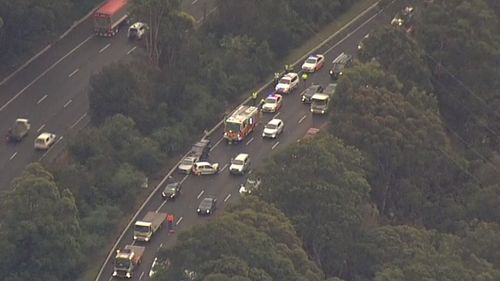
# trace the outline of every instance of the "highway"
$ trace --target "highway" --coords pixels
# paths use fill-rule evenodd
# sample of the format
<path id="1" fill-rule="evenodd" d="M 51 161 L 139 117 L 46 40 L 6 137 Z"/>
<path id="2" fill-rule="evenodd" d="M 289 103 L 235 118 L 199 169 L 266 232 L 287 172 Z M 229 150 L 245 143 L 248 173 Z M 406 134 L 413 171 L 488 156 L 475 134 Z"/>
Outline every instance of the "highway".
<path id="1" fill-rule="evenodd" d="M 31 129 L 27 137 L 20 143 L 1 143 L 0 148 L 0 191 L 5 191 L 9 189 L 9 184 L 13 178 L 20 175 L 25 166 L 34 161 L 51 160 L 64 148 L 65 138 L 82 128 L 89 123 L 87 89 L 90 76 L 98 72 L 105 66 L 118 61 L 126 61 L 140 51 L 136 44 L 127 40 L 124 27 L 115 38 L 101 38 L 93 35 L 93 18 L 89 17 L 68 34 L 31 63 L 8 80 L 0 82 L 0 132 L 3 137 L 17 118 L 28 118 L 31 123 Z M 199 24 L 204 14 L 208 15 L 214 12 L 214 0 L 184 0 L 183 5 L 183 10 L 193 15 Z M 49 132 L 54 133 L 58 136 L 56 144 L 48 151 L 34 151 L 33 146 L 34 139 L 42 132 Z"/>
<path id="2" fill-rule="evenodd" d="M 323 53 L 326 58 L 325 66 L 317 73 L 310 75 L 306 85 L 303 81 L 294 92 L 284 96 L 284 105 L 278 113 L 264 113 L 262 121 L 254 133 L 238 144 L 228 144 L 222 139 L 223 133 L 223 127 L 216 128 L 209 136 L 213 146 L 208 161 L 212 163 L 216 162 L 220 164 L 221 170 L 218 175 L 208 176 L 188 176 L 173 172 L 171 178 L 165 177 L 165 182 L 159 186 L 158 190 L 144 206 L 137 216 L 139 220 L 149 211 L 172 213 L 176 215 L 176 232 L 182 231 L 196 224 L 206 223 L 222 213 L 226 206 L 237 201 L 240 196 L 238 191 L 240 184 L 245 181 L 246 176 L 234 176 L 229 174 L 228 167 L 231 158 L 242 152 L 249 153 L 253 169 L 258 166 L 274 151 L 281 149 L 303 137 L 308 128 L 314 127 L 318 128 L 325 124 L 327 117 L 310 114 L 309 105 L 301 103 L 299 95 L 302 90 L 312 83 L 320 84 L 324 86 L 331 82 L 328 72 L 331 66 L 331 61 L 343 51 L 356 55 L 358 42 L 377 25 L 387 24 L 398 9 L 393 5 L 379 13 L 375 8 L 369 11 L 332 39 L 318 49 L 317 53 Z M 149 243 L 139 242 L 135 245 L 146 245 L 146 251 L 141 264 L 134 273 L 132 280 L 149 280 L 149 270 L 160 246 L 172 245 L 176 238 L 176 234 L 168 234 L 167 228 L 162 228 Z M 282 119 L 285 123 L 285 132 L 275 140 L 264 139 L 261 137 L 263 126 L 274 117 Z M 204 217 L 199 217 L 195 210 L 202 199 L 209 195 L 215 196 L 218 201 L 217 210 L 214 216 Z M 182 193 L 176 201 L 170 202 L 163 201 L 160 194 L 166 183 L 175 181 L 182 181 Z M 102 270 L 96 280 L 101 281 L 111 280 L 114 252 L 114 247 L 110 252 L 112 257 L 103 265 Z M 122 248 L 127 244 L 133 244 L 132 229 L 125 229 L 122 239 L 117 242 L 118 247 Z M 273 85 L 265 88 L 262 92 L 267 93 L 271 92 Z M 301 63 L 295 67 L 300 68 Z"/>

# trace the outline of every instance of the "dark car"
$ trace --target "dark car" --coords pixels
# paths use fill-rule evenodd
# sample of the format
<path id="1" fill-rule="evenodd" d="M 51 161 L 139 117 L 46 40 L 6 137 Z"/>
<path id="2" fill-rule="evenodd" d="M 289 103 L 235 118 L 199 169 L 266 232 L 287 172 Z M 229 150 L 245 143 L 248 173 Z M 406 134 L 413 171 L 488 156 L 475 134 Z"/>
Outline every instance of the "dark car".
<path id="1" fill-rule="evenodd" d="M 197 210 L 198 215 L 209 215 L 215 212 L 216 208 L 216 202 L 217 202 L 216 198 L 210 196 L 205 198 L 201 201 Z"/>
<path id="2" fill-rule="evenodd" d="M 207 159 L 210 151 L 211 146 L 210 144 L 210 140 L 206 139 L 204 139 L 196 143 L 193 146 L 191 150 L 192 153 L 198 156 L 200 160 Z"/>
<path id="3" fill-rule="evenodd" d="M 168 183 L 167 185 L 162 193 L 162 198 L 166 200 L 175 200 L 176 198 L 180 193 L 181 184 L 178 182 Z"/>
<path id="4" fill-rule="evenodd" d="M 329 72 L 330 76 L 333 80 L 337 80 L 343 73 L 344 69 L 352 63 L 352 56 L 348 54 L 344 53 L 341 53 L 338 57 L 334 59 L 332 68 L 331 68 Z"/>
<path id="5" fill-rule="evenodd" d="M 302 102 L 307 103 L 311 103 L 311 99 L 314 94 L 316 93 L 320 93 L 323 91 L 323 87 L 320 85 L 314 84 L 310 86 L 301 93 L 301 98 Z"/>

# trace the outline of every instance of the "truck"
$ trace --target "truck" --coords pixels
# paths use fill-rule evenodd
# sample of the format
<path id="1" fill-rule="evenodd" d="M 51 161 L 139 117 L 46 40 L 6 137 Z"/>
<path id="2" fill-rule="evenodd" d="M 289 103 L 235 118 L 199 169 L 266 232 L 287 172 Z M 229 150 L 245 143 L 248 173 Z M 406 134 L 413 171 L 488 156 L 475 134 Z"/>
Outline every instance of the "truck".
<path id="1" fill-rule="evenodd" d="M 224 137 L 229 143 L 242 141 L 244 139 L 253 131 L 260 121 L 262 114 L 258 107 L 243 105 L 236 109 L 229 117 L 224 120 Z"/>
<path id="2" fill-rule="evenodd" d="M 94 17 L 94 30 L 96 35 L 106 37 L 112 37 L 118 33 L 120 25 L 128 20 L 129 16 L 129 0 L 108 0 L 95 12 Z"/>
<path id="3" fill-rule="evenodd" d="M 134 240 L 148 242 L 156 231 L 161 228 L 162 225 L 165 220 L 167 215 L 166 213 L 148 212 L 143 219 L 135 222 L 134 228 L 134 232 L 133 236 Z"/>
<path id="4" fill-rule="evenodd" d="M 23 118 L 19 118 L 17 119 L 16 119 L 13 125 L 8 131 L 6 136 L 6 140 L 9 142 L 18 142 L 22 140 L 28 133 L 30 129 L 31 126 L 28 120 L 28 119 Z"/>
<path id="5" fill-rule="evenodd" d="M 332 83 L 327 86 L 321 93 L 315 93 L 311 98 L 311 105 L 310 110 L 314 115 L 314 113 L 319 114 L 325 114 L 327 111 L 330 103 L 335 93 L 336 88 L 337 84 Z"/>
<path id="6" fill-rule="evenodd" d="M 113 272 L 112 276 L 115 277 L 128 278 L 132 278 L 134 270 L 141 263 L 143 255 L 145 251 L 145 247 L 141 246 L 127 245 L 121 250 L 117 250 L 116 253 Z"/>

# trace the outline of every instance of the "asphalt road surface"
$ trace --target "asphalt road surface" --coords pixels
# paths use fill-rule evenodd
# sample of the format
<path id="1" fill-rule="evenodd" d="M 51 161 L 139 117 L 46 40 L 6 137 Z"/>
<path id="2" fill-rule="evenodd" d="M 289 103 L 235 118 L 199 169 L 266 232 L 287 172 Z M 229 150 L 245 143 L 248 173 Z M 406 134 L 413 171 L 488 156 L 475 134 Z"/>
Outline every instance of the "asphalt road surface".
<path id="1" fill-rule="evenodd" d="M 87 90 L 89 79 L 91 75 L 98 72 L 105 66 L 114 62 L 128 60 L 138 52 L 138 46 L 126 39 L 126 27 L 122 28 L 120 33 L 114 38 L 102 38 L 94 36 L 92 16 L 79 25 L 65 37 L 54 45 L 29 65 L 0 86 L 0 135 L 4 135 L 12 125 L 16 118 L 28 118 L 31 123 L 31 130 L 25 139 L 20 143 L 14 144 L 1 142 L 0 147 L 0 191 L 8 190 L 12 179 L 20 175 L 25 166 L 34 161 L 49 160 L 64 149 L 65 138 L 85 126 L 89 122 Z M 184 0 L 183 9 L 193 15 L 199 24 L 204 16 L 214 12 L 214 0 Z M 57 135 L 57 143 L 48 151 L 34 151 L 33 144 L 35 139 L 41 132 L 51 132 Z"/>
<path id="2" fill-rule="evenodd" d="M 299 95 L 304 88 L 312 83 L 320 84 L 324 86 L 331 82 L 328 72 L 331 66 L 331 61 L 343 51 L 352 54 L 356 54 L 358 42 L 377 25 L 388 23 L 397 10 L 396 7 L 391 6 L 378 15 L 376 10 L 369 12 L 344 32 L 320 48 L 318 52 L 325 54 L 326 60 L 325 66 L 317 73 L 310 75 L 306 86 L 303 81 L 294 92 L 284 96 L 284 103 L 282 109 L 277 113 L 267 113 L 263 114 L 263 120 L 254 133 L 238 144 L 228 144 L 222 139 L 223 133 L 223 128 L 219 128 L 209 136 L 213 146 L 208 162 L 218 162 L 222 170 L 216 175 L 210 176 L 197 176 L 174 173 L 172 178 L 167 181 L 152 198 L 138 216 L 139 220 L 149 211 L 172 213 L 176 215 L 176 228 L 177 232 L 197 224 L 204 223 L 211 220 L 223 211 L 226 206 L 238 200 L 239 196 L 239 185 L 245 181 L 246 176 L 234 176 L 229 174 L 228 169 L 230 159 L 240 153 L 249 153 L 253 168 L 257 167 L 273 152 L 295 142 L 303 136 L 310 127 L 320 128 L 326 122 L 328 117 L 310 114 L 310 106 L 301 103 Z M 141 264 L 134 273 L 132 280 L 149 280 L 149 273 L 153 261 L 161 245 L 172 245 L 176 238 L 175 234 L 168 234 L 167 228 L 162 228 L 149 243 L 139 242 L 135 244 L 146 246 L 146 250 Z M 285 123 L 285 132 L 275 140 L 264 139 L 261 137 L 263 126 L 273 117 L 282 119 Z M 208 195 L 215 196 L 219 202 L 214 216 L 200 217 L 196 214 L 196 210 L 201 200 Z M 160 194 L 165 184 L 174 181 L 182 181 L 182 193 L 176 201 L 169 202 L 163 201 Z M 112 272 L 114 254 L 104 267 L 101 276 L 96 280 L 103 281 L 113 279 Z M 128 229 L 118 245 L 120 249 L 127 244 L 133 244 L 132 230 Z M 264 92 L 268 93 L 272 91 L 269 86 Z"/>

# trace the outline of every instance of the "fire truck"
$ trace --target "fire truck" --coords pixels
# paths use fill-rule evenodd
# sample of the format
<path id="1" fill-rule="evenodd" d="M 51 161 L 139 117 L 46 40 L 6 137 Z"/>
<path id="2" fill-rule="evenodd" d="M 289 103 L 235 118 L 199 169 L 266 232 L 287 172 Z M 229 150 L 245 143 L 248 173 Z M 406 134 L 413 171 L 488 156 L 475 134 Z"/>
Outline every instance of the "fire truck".
<path id="1" fill-rule="evenodd" d="M 252 106 L 247 106 L 243 105 L 236 110 L 225 120 L 224 137 L 229 143 L 242 141 L 244 139 L 250 134 L 259 123 L 261 118 L 261 114 L 260 110 L 256 107 Z"/>

